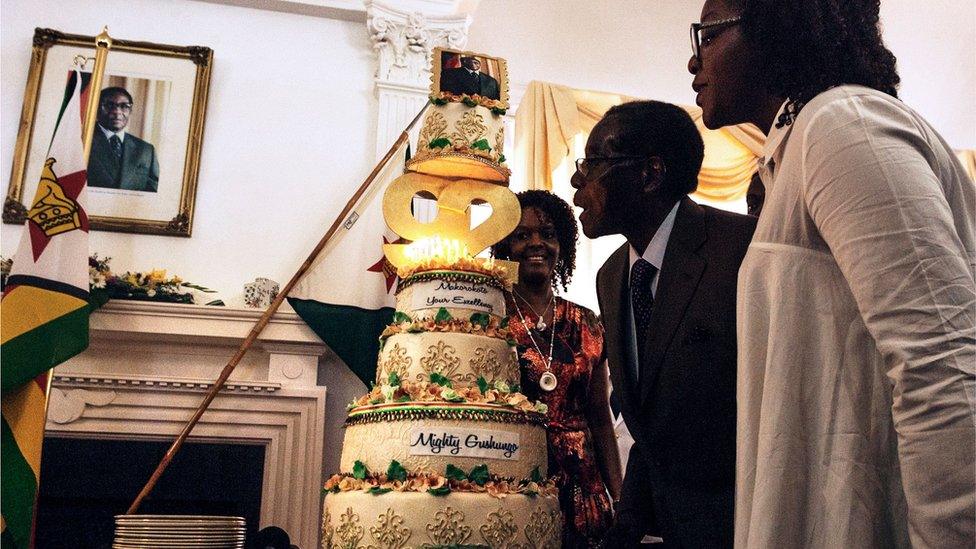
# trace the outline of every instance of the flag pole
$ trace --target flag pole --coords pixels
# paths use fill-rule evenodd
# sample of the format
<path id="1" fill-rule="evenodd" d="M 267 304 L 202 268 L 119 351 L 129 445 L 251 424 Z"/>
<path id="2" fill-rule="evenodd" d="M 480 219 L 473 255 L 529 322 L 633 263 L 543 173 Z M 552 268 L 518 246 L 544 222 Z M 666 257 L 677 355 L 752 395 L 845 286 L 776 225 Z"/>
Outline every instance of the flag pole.
<path id="1" fill-rule="evenodd" d="M 125 513 L 129 515 L 135 514 L 142 502 L 152 490 L 203 414 L 212 402 L 238 364 L 257 338 L 292 289 L 311 267 L 316 258 L 332 238 L 356 204 L 397 151 L 409 138 L 408 133 L 419 120 L 429 106 L 428 102 L 406 127 L 383 157 L 352 196 L 321 239 L 298 270 L 281 290 L 244 339 L 237 351 L 225 366 L 196 411 L 172 444 L 143 488 Z"/>
<path id="2" fill-rule="evenodd" d="M 112 39 L 107 32 L 109 27 L 105 26 L 100 34 L 95 38 L 96 48 L 95 62 L 89 87 L 89 94 L 83 127 L 83 155 L 86 165 L 90 154 L 99 104 L 99 98 L 108 52 L 112 45 Z"/>

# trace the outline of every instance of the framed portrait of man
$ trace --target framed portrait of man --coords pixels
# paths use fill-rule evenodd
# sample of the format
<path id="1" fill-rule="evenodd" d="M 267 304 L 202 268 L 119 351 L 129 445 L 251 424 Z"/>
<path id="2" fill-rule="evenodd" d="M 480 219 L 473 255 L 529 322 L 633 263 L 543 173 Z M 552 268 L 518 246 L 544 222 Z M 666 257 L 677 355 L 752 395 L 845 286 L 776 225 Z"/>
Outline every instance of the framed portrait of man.
<path id="1" fill-rule="evenodd" d="M 441 100 L 454 101 L 471 101 L 498 109 L 507 109 L 509 102 L 507 68 L 505 60 L 477 53 L 439 48 L 435 48 L 432 66 L 432 96 Z"/>
<path id="2" fill-rule="evenodd" d="M 97 90 L 97 111 L 88 163 L 87 207 L 92 229 L 99 230 L 179 236 L 191 236 L 199 164 L 213 53 L 210 48 L 195 46 L 173 46 L 115 39 L 108 54 L 101 90 Z M 49 29 L 36 29 L 29 73 L 3 218 L 5 223 L 24 223 L 27 209 L 24 200 L 33 197 L 46 152 L 45 136 L 50 136 L 58 115 L 64 77 L 72 66 L 80 65 L 92 70 L 96 38 L 64 33 Z"/>

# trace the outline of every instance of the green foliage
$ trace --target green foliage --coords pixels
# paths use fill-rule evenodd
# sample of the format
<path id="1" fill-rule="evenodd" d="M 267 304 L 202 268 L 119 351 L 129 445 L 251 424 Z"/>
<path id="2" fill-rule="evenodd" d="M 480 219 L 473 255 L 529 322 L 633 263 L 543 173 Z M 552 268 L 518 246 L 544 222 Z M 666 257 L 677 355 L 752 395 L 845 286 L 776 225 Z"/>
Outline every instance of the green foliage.
<path id="1" fill-rule="evenodd" d="M 481 394 L 486 394 L 487 390 L 490 388 L 490 384 L 487 382 L 483 376 L 479 376 L 476 382 L 478 387 Z"/>
<path id="2" fill-rule="evenodd" d="M 435 322 L 442 323 L 448 322 L 454 319 L 449 311 L 445 307 L 440 307 L 434 317 Z"/>
<path id="3" fill-rule="evenodd" d="M 467 478 L 479 486 L 484 486 L 488 481 L 490 477 L 487 465 L 483 464 L 473 467 Z"/>
<path id="4" fill-rule="evenodd" d="M 506 160 L 506 158 L 504 154 L 500 154 L 498 160 L 499 163 L 504 163 Z"/>
<path id="5" fill-rule="evenodd" d="M 388 468 L 387 473 L 387 478 L 392 481 L 398 480 L 405 481 L 407 477 L 407 472 L 401 465 L 397 460 L 393 460 Z"/>
<path id="6" fill-rule="evenodd" d="M 442 137 L 433 140 L 429 142 L 428 148 L 433 149 L 447 148 L 451 146 L 451 141 L 447 138 Z"/>
<path id="7" fill-rule="evenodd" d="M 476 141 L 470 146 L 474 149 L 486 151 L 491 151 L 491 147 L 487 139 L 482 138 L 482 139 Z"/>
<path id="8" fill-rule="evenodd" d="M 445 485 L 439 488 L 434 488 L 428 489 L 428 493 L 437 496 L 444 496 L 448 495 L 451 491 L 451 486 Z"/>
<path id="9" fill-rule="evenodd" d="M 447 464 L 445 476 L 450 480 L 461 481 L 467 479 L 467 474 L 461 469 L 451 464 Z"/>
<path id="10" fill-rule="evenodd" d="M 474 107 L 478 105 L 477 101 L 476 101 L 468 96 L 464 96 L 462 100 L 463 104 L 469 107 Z"/>
<path id="11" fill-rule="evenodd" d="M 492 109 L 491 107 L 491 112 L 496 115 L 502 116 L 506 114 L 507 110 L 508 109 L 497 107 L 493 107 Z"/>
<path id="12" fill-rule="evenodd" d="M 393 323 L 397 324 L 408 323 L 412 323 L 411 317 L 407 314 L 403 312 L 399 311 L 395 311 L 393 315 Z"/>
<path id="13" fill-rule="evenodd" d="M 543 478 L 541 474 L 538 466 L 533 469 L 530 475 L 530 480 L 537 483 L 543 483 Z"/>
<path id="14" fill-rule="evenodd" d="M 472 324 L 476 325 L 480 325 L 483 329 L 487 328 L 490 322 L 490 315 L 485 313 L 479 313 L 477 312 L 472 314 L 469 320 Z"/>
<path id="15" fill-rule="evenodd" d="M 354 464 L 353 471 L 353 478 L 360 480 L 364 480 L 369 473 L 367 468 L 361 461 L 357 460 Z"/>
<path id="16" fill-rule="evenodd" d="M 503 316 L 500 322 L 500 328 L 504 329 L 509 327 L 509 317 L 505 316 L 504 318 Z"/>
<path id="17" fill-rule="evenodd" d="M 430 380 L 431 382 L 444 387 L 452 388 L 452 383 L 450 379 L 437 372 L 432 372 L 430 375 Z"/>
<path id="18" fill-rule="evenodd" d="M 384 488 L 377 486 L 373 486 L 366 492 L 374 495 L 382 495 L 393 490 L 389 488 Z"/>
<path id="19" fill-rule="evenodd" d="M 399 387 L 401 383 L 401 380 L 399 376 L 396 371 L 390 371 L 388 378 L 388 383 L 390 386 Z"/>

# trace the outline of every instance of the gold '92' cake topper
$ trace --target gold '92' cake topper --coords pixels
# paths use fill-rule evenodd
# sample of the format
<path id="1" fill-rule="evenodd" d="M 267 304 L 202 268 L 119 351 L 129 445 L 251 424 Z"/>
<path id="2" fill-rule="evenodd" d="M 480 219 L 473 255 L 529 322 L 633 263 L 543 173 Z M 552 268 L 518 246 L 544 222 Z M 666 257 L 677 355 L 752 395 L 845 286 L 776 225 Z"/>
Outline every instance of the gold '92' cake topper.
<path id="1" fill-rule="evenodd" d="M 489 108 L 497 114 L 503 114 L 509 107 L 509 86 L 506 60 L 473 52 L 435 48 L 433 54 L 431 99 L 436 104 L 440 102 L 461 102 L 471 106 L 479 105 Z"/>
<path id="2" fill-rule="evenodd" d="M 395 232 L 414 244 L 384 244 L 384 252 L 388 260 L 398 268 L 406 267 L 417 260 L 411 254 L 411 246 L 414 250 L 426 240 L 437 239 L 439 246 L 445 246 L 449 255 L 454 257 L 473 256 L 510 234 L 519 223 L 521 212 L 517 197 L 507 187 L 483 181 L 467 179 L 454 180 L 417 173 L 407 173 L 392 182 L 383 198 L 383 212 L 387 225 Z M 411 206 L 415 195 L 433 195 L 437 201 L 437 214 L 431 222 L 423 223 L 413 216 Z M 491 207 L 491 216 L 477 227 L 471 228 L 471 204 L 484 202 Z"/>

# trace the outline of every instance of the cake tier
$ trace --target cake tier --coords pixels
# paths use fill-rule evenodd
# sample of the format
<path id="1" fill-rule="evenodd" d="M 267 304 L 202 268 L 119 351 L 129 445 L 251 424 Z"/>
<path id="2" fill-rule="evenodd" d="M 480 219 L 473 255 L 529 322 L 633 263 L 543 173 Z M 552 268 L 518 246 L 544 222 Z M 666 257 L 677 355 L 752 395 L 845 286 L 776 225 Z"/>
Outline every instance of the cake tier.
<path id="1" fill-rule="evenodd" d="M 455 387 L 474 386 L 480 376 L 490 383 L 504 382 L 509 385 L 519 385 L 520 373 L 516 350 L 504 339 L 475 334 L 431 331 L 416 333 L 398 333 L 387 337 L 380 352 L 377 370 L 377 383 L 387 380 L 394 371 L 401 380 L 420 382 L 430 380 L 431 373 L 436 373 L 448 379 Z"/>
<path id="2" fill-rule="evenodd" d="M 392 492 L 378 495 L 356 491 L 329 494 L 325 497 L 322 535 L 324 548 L 395 547 L 455 546 L 459 545 L 472 546 L 482 545 L 500 549 L 512 547 L 557 548 L 561 545 L 561 517 L 557 497 L 515 494 L 499 499 L 484 493 L 453 492 L 445 496 L 436 496 L 425 493 Z"/>
<path id="3" fill-rule="evenodd" d="M 373 472 L 384 472 L 394 460 L 410 473 L 446 474 L 448 465 L 467 471 L 480 466 L 487 466 L 489 474 L 502 478 L 522 479 L 543 478 L 547 475 L 547 439 L 542 415 L 517 411 L 500 405 L 467 403 L 463 404 L 410 402 L 354 408 L 348 416 L 339 470 L 345 473 L 353 472 L 357 461 Z"/>
<path id="4" fill-rule="evenodd" d="M 396 298 L 396 310 L 406 313 L 414 320 L 434 319 L 440 308 L 445 308 L 454 318 L 467 319 L 474 313 L 487 314 L 500 319 L 506 315 L 505 301 L 502 282 L 483 274 L 452 271 L 429 271 L 412 275 L 400 283 Z"/>
<path id="5" fill-rule="evenodd" d="M 419 135 L 417 154 L 406 164 L 409 170 L 436 176 L 469 178 L 504 183 L 508 182 L 510 171 L 502 165 L 504 158 L 502 152 L 504 141 L 504 117 L 481 105 L 472 106 L 452 102 L 441 105 L 432 105 L 425 116 Z"/>

